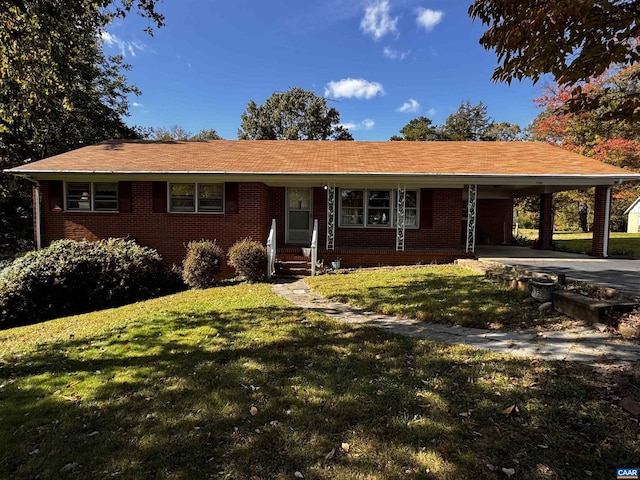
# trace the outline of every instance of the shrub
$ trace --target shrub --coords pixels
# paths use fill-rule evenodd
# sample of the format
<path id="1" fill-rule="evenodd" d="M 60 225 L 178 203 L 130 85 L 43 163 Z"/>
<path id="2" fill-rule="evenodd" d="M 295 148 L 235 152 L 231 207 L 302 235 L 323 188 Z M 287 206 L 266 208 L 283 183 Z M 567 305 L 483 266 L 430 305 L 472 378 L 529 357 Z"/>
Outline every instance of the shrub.
<path id="1" fill-rule="evenodd" d="M 267 265 L 267 253 L 265 247 L 258 242 L 248 239 L 244 239 L 236 242 L 229 250 L 228 255 L 230 265 L 235 268 L 236 274 L 251 282 L 258 281 L 265 277 Z"/>
<path id="2" fill-rule="evenodd" d="M 189 287 L 199 289 L 208 288 L 216 284 L 216 276 L 221 270 L 224 259 L 224 253 L 222 249 L 215 241 L 203 240 L 189 242 L 187 246 L 187 253 L 183 263 L 182 277 L 184 281 Z"/>
<path id="3" fill-rule="evenodd" d="M 126 303 L 165 293 L 175 288 L 175 281 L 171 280 L 171 275 L 162 264 L 160 255 L 154 250 L 139 245 L 132 241 L 117 239 L 110 239 L 97 242 L 62 240 L 54 242 L 48 247 L 38 252 L 30 252 L 17 259 L 0 273 L 0 324 L 4 327 L 17 324 L 32 323 L 62 315 L 78 313 Z"/>

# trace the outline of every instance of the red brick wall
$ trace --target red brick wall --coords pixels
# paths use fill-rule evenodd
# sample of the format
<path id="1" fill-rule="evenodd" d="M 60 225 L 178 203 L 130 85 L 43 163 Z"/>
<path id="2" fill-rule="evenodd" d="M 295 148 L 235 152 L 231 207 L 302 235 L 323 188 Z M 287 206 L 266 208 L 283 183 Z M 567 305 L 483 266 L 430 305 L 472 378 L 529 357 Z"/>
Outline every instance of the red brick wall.
<path id="1" fill-rule="evenodd" d="M 243 183 L 239 184 L 237 213 L 213 214 L 204 214 L 152 213 L 152 191 L 151 182 L 133 182 L 132 199 L 133 197 L 132 213 L 111 213 L 57 212 L 51 210 L 48 193 L 48 182 L 42 182 L 42 234 L 44 247 L 55 240 L 63 238 L 95 240 L 110 237 L 128 237 L 143 245 L 157 249 L 167 263 L 181 263 L 185 253 L 185 244 L 192 240 L 208 239 L 215 240 L 225 251 L 238 239 L 249 237 L 262 243 L 266 241 L 270 221 L 268 206 L 268 189 L 263 183 Z"/>
<path id="2" fill-rule="evenodd" d="M 132 182 L 132 213 L 110 213 L 53 211 L 49 199 L 49 182 L 42 181 L 42 228 L 43 246 L 62 238 L 95 240 L 110 237 L 128 237 L 143 245 L 157 249 L 168 263 L 181 263 L 185 253 L 184 245 L 192 240 L 215 239 L 225 251 L 238 239 L 248 237 L 265 243 L 272 217 L 277 220 L 277 240 L 279 246 L 285 246 L 285 187 L 268 187 L 261 183 L 239 183 L 237 213 L 213 214 L 203 214 L 153 213 L 152 182 Z M 406 229 L 405 249 L 412 250 L 440 248 L 457 249 L 462 247 L 460 234 L 462 189 L 433 189 L 431 196 L 424 190 L 421 195 L 422 199 L 431 198 L 433 202 L 433 218 L 429 221 L 425 218 L 420 218 L 420 229 Z M 336 248 L 372 248 L 395 249 L 396 229 L 357 228 L 353 229 L 336 227 Z M 320 248 L 326 247 L 326 191 L 318 186 L 313 193 L 313 218 L 318 219 Z"/>
<path id="3" fill-rule="evenodd" d="M 505 242 L 510 244 L 512 240 L 513 204 L 512 199 L 481 199 L 477 201 L 477 229 L 476 244 L 481 245 L 486 244 L 497 245 Z"/>

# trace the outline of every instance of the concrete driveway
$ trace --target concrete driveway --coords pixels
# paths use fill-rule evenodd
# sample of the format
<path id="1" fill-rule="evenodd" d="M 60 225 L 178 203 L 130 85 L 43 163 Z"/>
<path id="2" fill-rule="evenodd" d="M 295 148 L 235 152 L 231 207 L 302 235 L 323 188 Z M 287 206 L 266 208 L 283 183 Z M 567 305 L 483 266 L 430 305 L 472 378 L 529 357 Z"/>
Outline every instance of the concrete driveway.
<path id="1" fill-rule="evenodd" d="M 509 246 L 478 246 L 475 251 L 478 259 L 509 265 L 532 271 L 557 275 L 563 273 L 567 278 L 586 282 L 597 285 L 614 288 L 620 292 L 634 298 L 640 297 L 640 260 L 616 259 L 602 259 L 590 257 L 586 255 L 554 251 L 536 250 L 525 247 Z"/>

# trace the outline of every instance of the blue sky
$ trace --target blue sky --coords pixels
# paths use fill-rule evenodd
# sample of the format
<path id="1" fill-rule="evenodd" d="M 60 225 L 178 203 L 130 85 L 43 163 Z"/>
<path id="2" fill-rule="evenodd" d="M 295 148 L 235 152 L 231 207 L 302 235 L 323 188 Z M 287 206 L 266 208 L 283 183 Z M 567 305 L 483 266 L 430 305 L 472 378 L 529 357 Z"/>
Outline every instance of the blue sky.
<path id="1" fill-rule="evenodd" d="M 125 120 L 130 125 L 169 128 L 176 124 L 193 133 L 203 129 L 214 129 L 225 139 L 236 139 L 241 117 L 250 99 L 261 105 L 274 91 L 283 92 L 292 87 L 300 87 L 330 99 L 329 105 L 339 109 L 342 124 L 348 127 L 356 140 L 388 140 L 413 118 L 424 114 L 439 125 L 467 99 L 474 105 L 481 101 L 488 107 L 489 116 L 497 121 L 508 121 L 526 127 L 538 113 L 531 100 L 540 95 L 541 87 L 528 81 L 505 84 L 491 82 L 491 75 L 497 64 L 495 53 L 483 49 L 477 42 L 485 28 L 478 22 L 472 22 L 466 12 L 472 0 L 320 0 L 313 2 L 286 0 L 237 0 L 226 2 L 199 0 L 164 0 L 158 8 L 166 17 L 166 25 L 150 37 L 142 31 L 149 23 L 133 15 L 113 24 L 103 36 L 107 54 L 123 53 L 133 68 L 128 74 L 129 81 L 142 89 L 142 95 L 131 99 L 131 116 Z"/>

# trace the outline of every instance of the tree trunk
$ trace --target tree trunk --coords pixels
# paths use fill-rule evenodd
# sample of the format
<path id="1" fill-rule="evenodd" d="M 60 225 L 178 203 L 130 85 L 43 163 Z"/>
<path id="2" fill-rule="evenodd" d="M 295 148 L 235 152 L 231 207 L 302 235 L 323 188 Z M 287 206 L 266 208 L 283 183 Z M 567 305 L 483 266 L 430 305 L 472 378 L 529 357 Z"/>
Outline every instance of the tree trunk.
<path id="1" fill-rule="evenodd" d="M 588 219 L 588 214 L 589 208 L 587 202 L 583 201 L 578 201 L 578 209 L 579 221 L 580 229 L 584 232 L 589 232 Z"/>

